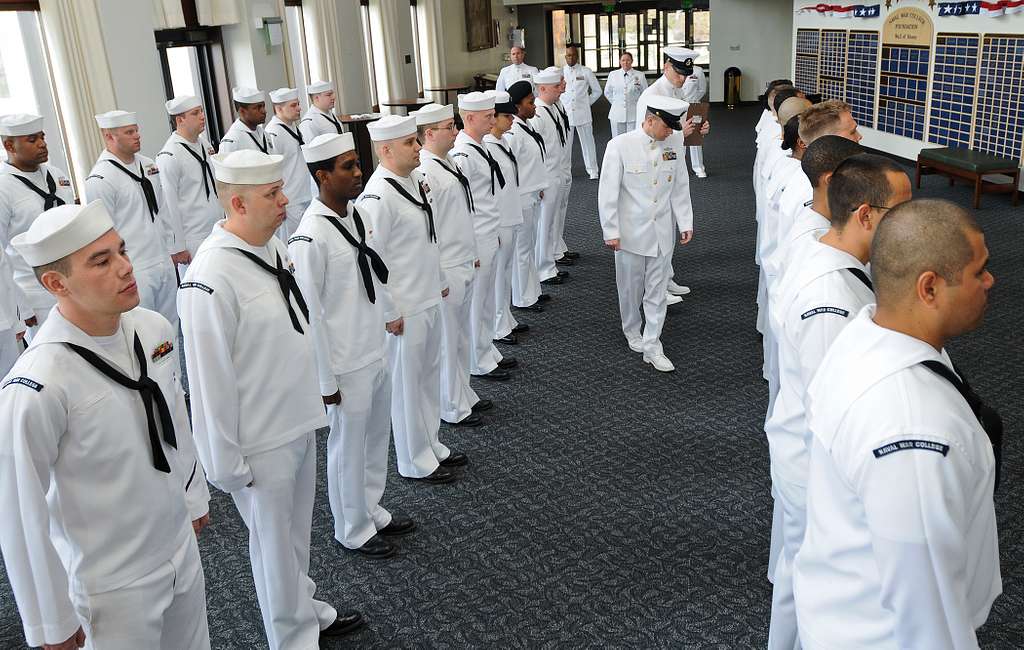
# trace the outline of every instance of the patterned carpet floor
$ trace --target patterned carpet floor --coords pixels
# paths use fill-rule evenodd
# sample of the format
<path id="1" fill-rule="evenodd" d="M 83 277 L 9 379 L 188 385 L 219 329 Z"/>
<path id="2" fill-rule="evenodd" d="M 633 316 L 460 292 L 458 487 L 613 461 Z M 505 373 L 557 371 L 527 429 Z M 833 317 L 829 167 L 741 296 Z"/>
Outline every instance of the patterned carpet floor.
<path id="1" fill-rule="evenodd" d="M 345 553 L 334 541 L 324 478 L 325 435 L 320 438 L 320 472 L 313 529 L 311 574 L 323 600 L 363 611 L 368 627 L 336 645 L 355 648 L 539 648 L 594 647 L 655 648 L 764 648 L 771 600 L 766 573 L 771 512 L 767 447 L 761 427 L 768 392 L 760 377 L 761 345 L 755 330 L 754 200 L 752 195 L 753 127 L 761 109 L 747 106 L 735 111 L 713 109 L 714 132 L 705 151 L 710 178 L 690 180 L 696 223 L 695 241 L 675 251 L 676 278 L 694 291 L 670 309 L 662 341 L 678 371 L 659 374 L 628 349 L 619 328 L 612 255 L 602 245 L 596 210 L 597 181 L 588 181 L 578 161 L 565 239 L 583 255 L 566 284 L 549 289 L 554 298 L 544 313 L 521 318 L 532 327 L 519 346 L 504 349 L 521 361 L 512 382 L 476 385 L 479 393 L 497 404 L 481 429 L 442 430 L 442 440 L 472 459 L 459 483 L 438 487 L 411 485 L 392 471 L 383 503 L 418 520 L 419 531 L 400 540 L 400 555 L 378 563 Z M 985 399 L 1000 410 L 1008 427 L 1003 486 L 997 498 L 1004 590 L 980 636 L 984 648 L 1024 648 L 1024 475 L 1019 434 L 1024 417 L 1021 396 L 1024 236 L 1024 208 L 1013 210 L 1005 197 L 986 197 L 978 216 L 986 231 L 997 281 L 985 326 L 950 345 L 951 353 Z M 228 650 L 266 647 L 247 556 L 246 532 L 228 496 L 214 492 L 211 523 L 201 537 L 213 648 Z M 5 575 L 0 574 L 0 648 L 24 647 L 19 618 Z M 969 190 L 932 176 L 918 195 L 950 198 L 969 206 Z M 607 138 L 607 121 L 596 118 L 600 151 Z"/>

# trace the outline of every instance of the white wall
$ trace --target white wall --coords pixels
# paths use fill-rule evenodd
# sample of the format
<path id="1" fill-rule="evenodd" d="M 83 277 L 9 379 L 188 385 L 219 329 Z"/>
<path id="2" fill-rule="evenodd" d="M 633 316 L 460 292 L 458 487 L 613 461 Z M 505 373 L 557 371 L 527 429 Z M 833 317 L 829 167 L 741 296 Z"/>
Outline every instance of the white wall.
<path id="1" fill-rule="evenodd" d="M 240 4 L 241 23 L 222 27 L 222 33 L 230 86 L 251 86 L 266 92 L 288 85 L 284 54 L 284 45 L 273 46 L 268 54 L 262 30 L 258 31 L 253 21 L 260 17 L 279 16 L 277 3 L 270 0 L 249 0 Z"/>
<path id="2" fill-rule="evenodd" d="M 506 7 L 501 0 L 491 0 L 492 10 L 492 18 L 500 23 L 498 43 L 497 47 L 471 52 L 467 52 L 467 40 L 464 2 L 459 1 L 445 0 L 443 4 L 445 28 L 444 59 L 446 66 L 446 78 L 448 84 L 463 84 L 472 85 L 473 75 L 481 73 L 496 73 L 508 63 L 506 59 L 509 49 L 507 36 L 509 28 L 518 24 L 514 7 Z M 546 47 L 536 36 L 532 37 L 533 48 Z"/>
<path id="3" fill-rule="evenodd" d="M 710 54 L 711 64 L 709 78 L 710 102 L 724 101 L 724 71 L 734 65 L 742 71 L 741 97 L 742 101 L 755 101 L 770 80 L 789 75 L 792 67 L 793 29 L 793 0 L 710 0 L 711 20 Z M 797 4 L 808 5 L 808 0 L 799 0 Z"/>

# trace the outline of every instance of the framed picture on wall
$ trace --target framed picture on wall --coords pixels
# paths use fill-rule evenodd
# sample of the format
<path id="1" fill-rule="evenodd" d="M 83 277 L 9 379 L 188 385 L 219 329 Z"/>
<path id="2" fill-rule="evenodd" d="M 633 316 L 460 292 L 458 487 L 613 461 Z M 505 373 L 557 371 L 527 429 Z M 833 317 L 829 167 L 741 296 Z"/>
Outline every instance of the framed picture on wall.
<path id="1" fill-rule="evenodd" d="M 497 46 L 497 36 L 492 17 L 491 0 L 465 0 L 465 6 L 467 41 L 467 51 L 474 51 L 488 49 Z"/>

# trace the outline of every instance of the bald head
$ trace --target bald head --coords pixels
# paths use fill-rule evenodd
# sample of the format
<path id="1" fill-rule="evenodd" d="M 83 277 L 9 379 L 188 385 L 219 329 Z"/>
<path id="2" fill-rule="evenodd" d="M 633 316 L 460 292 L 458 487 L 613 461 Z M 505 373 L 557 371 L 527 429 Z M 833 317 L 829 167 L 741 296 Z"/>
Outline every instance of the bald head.
<path id="1" fill-rule="evenodd" d="M 812 187 L 819 188 L 825 175 L 833 173 L 841 163 L 847 159 L 864 151 L 860 145 L 848 139 L 833 135 L 827 135 L 820 138 L 808 146 L 801 160 L 801 168 L 810 181 Z"/>
<path id="2" fill-rule="evenodd" d="M 981 228 L 971 214 L 952 202 L 934 199 L 920 199 L 906 202 L 892 209 L 879 226 L 871 251 L 871 267 L 878 305 L 891 308 L 915 297 L 918 279 L 924 274 L 931 271 L 953 286 L 960 284 L 963 272 L 974 256 L 970 234 L 981 234 Z"/>

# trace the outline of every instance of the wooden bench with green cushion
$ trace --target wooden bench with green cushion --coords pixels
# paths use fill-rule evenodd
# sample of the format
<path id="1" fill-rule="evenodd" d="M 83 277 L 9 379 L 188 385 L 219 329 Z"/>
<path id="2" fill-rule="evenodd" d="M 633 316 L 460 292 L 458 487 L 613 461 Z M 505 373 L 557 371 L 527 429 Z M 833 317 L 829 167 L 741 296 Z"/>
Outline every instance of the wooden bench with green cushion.
<path id="1" fill-rule="evenodd" d="M 974 209 L 979 208 L 981 193 L 1012 193 L 1012 203 L 1015 207 L 1018 203 L 1017 190 L 1020 178 L 1019 162 L 1015 160 L 961 148 L 945 148 L 926 148 L 921 150 L 917 158 L 916 187 L 920 188 L 921 176 L 938 173 L 949 177 L 951 186 L 957 177 L 967 179 L 974 184 Z M 996 183 L 985 181 L 983 177 L 989 174 L 1002 174 L 1012 177 L 1012 183 Z"/>

